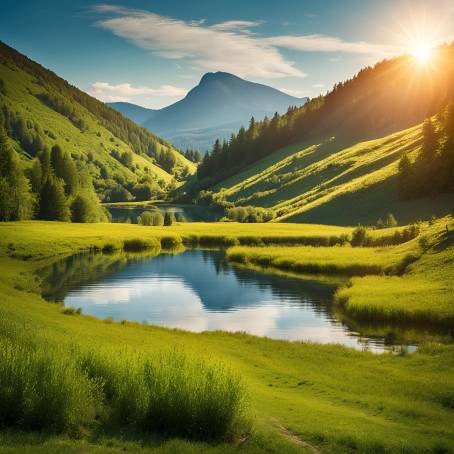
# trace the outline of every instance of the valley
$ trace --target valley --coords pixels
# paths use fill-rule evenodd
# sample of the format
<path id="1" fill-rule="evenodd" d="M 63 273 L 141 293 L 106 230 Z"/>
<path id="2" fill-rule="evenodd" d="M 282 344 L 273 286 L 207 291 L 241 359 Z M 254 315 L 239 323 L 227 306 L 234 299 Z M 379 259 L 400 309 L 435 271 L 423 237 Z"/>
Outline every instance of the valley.
<path id="1" fill-rule="evenodd" d="M 357 42 L 324 35 L 316 21 L 326 21 L 325 12 L 301 14 L 302 3 L 288 8 L 309 31 L 303 36 L 277 6 L 257 5 L 268 19 L 236 20 L 240 6 L 219 5 L 211 11 L 192 3 L 190 20 L 184 4 L 160 5 L 166 16 L 135 0 L 135 7 L 105 4 L 79 6 L 79 1 L 46 10 L 50 18 L 60 11 L 71 25 L 57 40 L 52 27 L 40 30 L 28 23 L 40 44 L 23 44 L 14 6 L 8 6 L 14 27 L 0 44 L 0 453 L 207 453 L 446 454 L 454 452 L 454 46 L 448 41 L 412 49 L 367 43 L 354 26 Z M 305 73 L 299 54 L 308 56 Z M 345 16 L 331 4 L 338 20 Z"/>

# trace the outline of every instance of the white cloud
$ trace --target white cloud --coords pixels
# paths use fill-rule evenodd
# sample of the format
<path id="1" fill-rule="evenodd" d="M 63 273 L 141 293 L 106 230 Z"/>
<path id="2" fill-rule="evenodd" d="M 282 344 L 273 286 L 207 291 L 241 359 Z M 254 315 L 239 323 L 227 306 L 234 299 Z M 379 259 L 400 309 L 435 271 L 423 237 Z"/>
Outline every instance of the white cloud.
<path id="1" fill-rule="evenodd" d="M 94 11 L 110 16 L 98 21 L 97 26 L 111 31 L 115 35 L 126 39 L 138 46 L 168 59 L 185 60 L 197 68 L 202 70 L 231 72 L 242 77 L 253 76 L 263 78 L 275 78 L 291 76 L 304 77 L 305 73 L 295 66 L 294 62 L 287 59 L 280 53 L 280 48 L 310 52 L 342 52 L 364 54 L 373 54 L 381 57 L 396 53 L 396 49 L 390 46 L 384 46 L 361 41 L 349 42 L 336 37 L 321 35 L 308 35 L 302 36 L 286 35 L 266 37 L 259 35 L 252 30 L 262 23 L 257 21 L 233 20 L 207 26 L 206 21 L 186 21 L 158 15 L 152 12 L 105 4 L 95 6 Z"/>
<path id="2" fill-rule="evenodd" d="M 315 35 L 297 36 L 287 35 L 265 38 L 262 40 L 273 46 L 304 51 L 319 52 L 341 52 L 348 53 L 369 54 L 384 55 L 382 56 L 392 55 L 399 52 L 399 48 L 394 46 L 374 44 L 362 41 L 348 42 L 336 37 L 314 34 Z"/>
<path id="3" fill-rule="evenodd" d="M 322 83 L 317 83 L 319 84 L 313 84 L 312 87 L 315 88 L 322 88 L 326 85 Z"/>
<path id="4" fill-rule="evenodd" d="M 153 97 L 168 98 L 180 98 L 186 94 L 188 90 L 184 88 L 171 85 L 162 85 L 156 88 L 146 87 L 136 87 L 128 83 L 112 84 L 108 82 L 94 82 L 88 91 L 91 95 L 105 102 L 137 102 L 141 105 L 159 107 L 166 103 L 156 101 Z"/>
<path id="5" fill-rule="evenodd" d="M 231 21 L 209 26 L 202 24 L 196 24 L 162 16 L 149 12 L 133 10 L 107 5 L 100 5 L 95 7 L 98 12 L 115 14 L 117 16 L 96 22 L 98 26 L 109 30 L 116 35 L 127 39 L 136 45 L 169 59 L 187 59 L 198 68 L 209 71 L 222 71 L 231 72 L 243 77 L 250 76 L 268 77 L 272 78 L 289 76 L 304 77 L 304 72 L 294 66 L 293 62 L 285 60 L 276 48 L 267 44 L 257 37 L 248 33 L 244 33 L 246 27 L 256 26 L 257 23 L 242 21 Z"/>

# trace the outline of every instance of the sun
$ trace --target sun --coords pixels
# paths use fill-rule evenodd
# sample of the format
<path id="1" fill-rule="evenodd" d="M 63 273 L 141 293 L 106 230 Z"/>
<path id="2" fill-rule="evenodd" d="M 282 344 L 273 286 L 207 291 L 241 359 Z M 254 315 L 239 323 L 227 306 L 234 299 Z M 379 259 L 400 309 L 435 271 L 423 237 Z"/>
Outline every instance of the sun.
<path id="1" fill-rule="evenodd" d="M 432 52 L 433 48 L 432 47 L 429 43 L 425 42 L 418 42 L 412 49 L 411 53 L 414 58 L 419 62 L 422 63 L 426 63 L 430 61 L 432 56 Z"/>

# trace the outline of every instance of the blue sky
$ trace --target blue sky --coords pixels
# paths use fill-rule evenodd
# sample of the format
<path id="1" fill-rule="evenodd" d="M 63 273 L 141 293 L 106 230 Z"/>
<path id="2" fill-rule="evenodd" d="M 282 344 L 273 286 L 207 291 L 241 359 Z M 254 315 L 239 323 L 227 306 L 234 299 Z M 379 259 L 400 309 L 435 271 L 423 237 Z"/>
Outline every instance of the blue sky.
<path id="1" fill-rule="evenodd" d="M 310 0 L 241 0 L 216 1 L 200 0 L 185 1 L 133 0 L 99 2 L 83 0 L 62 1 L 58 0 L 0 0 L 2 13 L 0 19 L 0 39 L 47 67 L 82 89 L 105 101 L 123 100 L 155 108 L 162 107 L 182 98 L 189 89 L 196 85 L 205 72 L 221 70 L 230 72 L 250 80 L 268 84 L 297 96 L 315 96 L 330 89 L 334 83 L 353 76 L 360 68 L 390 56 L 410 51 L 416 43 L 423 41 L 433 44 L 454 39 L 454 2 L 450 0 Z"/>

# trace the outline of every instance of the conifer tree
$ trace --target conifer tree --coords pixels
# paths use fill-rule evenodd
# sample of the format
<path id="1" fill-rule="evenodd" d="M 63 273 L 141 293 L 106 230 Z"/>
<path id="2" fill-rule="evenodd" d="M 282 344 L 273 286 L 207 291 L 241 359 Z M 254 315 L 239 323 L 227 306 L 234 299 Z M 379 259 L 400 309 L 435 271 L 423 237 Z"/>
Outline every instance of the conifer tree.
<path id="1" fill-rule="evenodd" d="M 5 132 L 2 127 L 0 130 L 0 220 L 4 221 L 15 220 L 29 219 L 33 216 L 34 204 L 34 199 L 30 190 L 30 185 L 20 166 L 18 156 L 10 144 Z"/>
<path id="2" fill-rule="evenodd" d="M 46 182 L 45 182 L 41 191 L 39 215 L 40 219 L 48 220 L 69 221 L 70 219 L 70 212 L 64 190 L 64 186 L 62 180 L 54 177 L 55 176 L 49 176 Z"/>
<path id="3" fill-rule="evenodd" d="M 164 218 L 164 226 L 170 226 L 175 222 L 175 218 L 174 214 L 170 212 L 166 212 Z"/>

